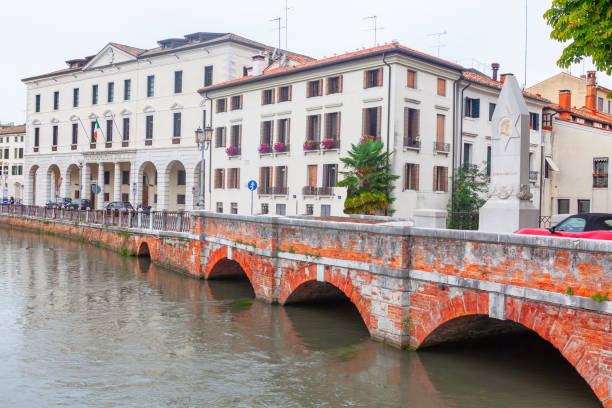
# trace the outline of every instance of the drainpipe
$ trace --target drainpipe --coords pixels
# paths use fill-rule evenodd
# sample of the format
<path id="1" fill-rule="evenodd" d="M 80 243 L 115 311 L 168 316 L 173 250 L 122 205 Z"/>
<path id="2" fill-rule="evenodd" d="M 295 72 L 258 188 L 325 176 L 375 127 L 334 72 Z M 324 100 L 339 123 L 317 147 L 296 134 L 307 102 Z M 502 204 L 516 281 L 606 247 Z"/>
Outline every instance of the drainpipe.
<path id="1" fill-rule="evenodd" d="M 209 209 L 212 213 L 212 194 L 211 190 L 212 176 L 212 166 L 211 168 L 213 142 L 212 137 L 208 147 L 209 149 L 209 158 L 208 162 L 209 166 L 209 178 L 208 189 L 209 193 L 208 195 Z M 213 101 L 208 96 L 207 92 L 204 92 L 204 99 L 210 102 L 210 121 L 209 125 L 212 129 L 213 119 Z M 206 123 L 203 123 L 204 127 L 206 127 Z"/>
<path id="2" fill-rule="evenodd" d="M 390 151 L 389 145 L 390 143 L 390 123 L 391 101 L 391 68 L 390 64 L 386 62 L 386 56 L 388 55 L 384 52 L 382 61 L 388 68 L 388 84 L 387 107 L 387 121 L 386 148 L 386 152 L 389 153 Z M 385 215 L 388 215 L 388 211 L 385 209 Z"/>
<path id="3" fill-rule="evenodd" d="M 544 149 L 543 125 L 540 131 L 541 131 L 541 160 L 540 175 L 539 198 L 539 218 L 538 227 L 541 227 L 542 207 L 543 194 L 542 193 L 543 189 L 544 175 L 545 164 Z M 552 121 L 554 116 L 558 114 L 557 112 L 551 114 L 551 135 L 552 133 Z M 551 154 L 552 152 L 552 137 L 551 139 Z M 552 182 L 551 184 L 551 198 L 552 196 Z M 551 209 L 551 216 L 552 214 L 552 207 Z"/>
<path id="4" fill-rule="evenodd" d="M 459 150 L 459 165 L 461 165 L 462 161 L 462 151 L 461 147 L 462 147 L 463 136 L 462 132 L 463 126 L 464 104 L 463 102 L 464 100 L 464 92 L 467 88 L 471 86 L 471 83 L 468 83 L 461 91 L 461 98 L 460 102 L 461 106 L 460 113 L 461 111 L 460 120 L 460 124 L 459 145 L 460 143 Z"/>
<path id="5" fill-rule="evenodd" d="M 456 150 L 457 140 L 461 148 L 463 138 L 462 134 L 463 122 L 463 97 L 465 89 L 471 86 L 471 83 L 468 83 L 461 91 L 461 99 L 460 103 L 461 107 L 461 113 L 459 118 L 460 122 L 459 131 L 459 136 L 453 140 L 452 161 L 452 174 L 451 197 L 451 210 L 455 209 L 454 208 L 453 193 L 455 189 L 456 168 L 455 161 L 457 155 Z M 453 90 L 453 134 L 455 134 L 456 124 L 456 89 L 460 79 L 454 84 Z M 461 149 L 459 149 L 459 164 L 461 164 L 461 155 L 462 157 Z"/>
<path id="6" fill-rule="evenodd" d="M 456 142 L 455 144 L 456 134 L 456 104 L 457 88 L 459 79 L 453 83 L 453 113 L 452 130 L 453 138 L 451 158 L 452 162 L 452 166 L 451 189 L 451 210 L 453 207 L 453 196 L 452 192 L 454 192 L 455 188 L 455 156 Z"/>

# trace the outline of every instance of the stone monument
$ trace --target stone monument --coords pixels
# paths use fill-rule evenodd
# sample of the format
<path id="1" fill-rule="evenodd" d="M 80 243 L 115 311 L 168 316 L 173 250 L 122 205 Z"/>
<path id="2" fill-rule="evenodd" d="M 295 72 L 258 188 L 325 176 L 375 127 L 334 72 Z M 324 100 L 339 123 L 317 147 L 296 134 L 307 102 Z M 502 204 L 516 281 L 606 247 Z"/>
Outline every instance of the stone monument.
<path id="1" fill-rule="evenodd" d="M 492 120 L 491 176 L 487 203 L 480 209 L 479 220 L 479 231 L 492 232 L 511 233 L 521 228 L 538 226 L 538 210 L 531 200 L 533 196 L 530 191 L 529 176 L 529 152 L 530 140 L 529 113 L 521 91 L 514 75 L 507 74 Z"/>

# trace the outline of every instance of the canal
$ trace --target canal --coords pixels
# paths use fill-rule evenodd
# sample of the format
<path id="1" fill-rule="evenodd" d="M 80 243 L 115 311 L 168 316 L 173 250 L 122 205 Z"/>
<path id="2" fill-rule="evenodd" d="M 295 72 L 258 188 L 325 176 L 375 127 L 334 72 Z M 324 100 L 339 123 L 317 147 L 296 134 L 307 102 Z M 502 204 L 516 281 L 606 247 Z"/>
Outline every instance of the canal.
<path id="1" fill-rule="evenodd" d="M 0 228 L 0 252 L 2 256 L 0 284 L 0 407 L 420 407 L 601 407 L 591 389 L 554 348 L 535 336 L 523 335 L 488 342 L 439 347 L 417 352 L 403 351 L 372 341 L 359 315 L 349 303 L 336 303 L 278 306 L 256 301 L 248 281 L 198 281 L 158 267 L 144 259 L 126 258 L 109 251 L 56 237 Z"/>

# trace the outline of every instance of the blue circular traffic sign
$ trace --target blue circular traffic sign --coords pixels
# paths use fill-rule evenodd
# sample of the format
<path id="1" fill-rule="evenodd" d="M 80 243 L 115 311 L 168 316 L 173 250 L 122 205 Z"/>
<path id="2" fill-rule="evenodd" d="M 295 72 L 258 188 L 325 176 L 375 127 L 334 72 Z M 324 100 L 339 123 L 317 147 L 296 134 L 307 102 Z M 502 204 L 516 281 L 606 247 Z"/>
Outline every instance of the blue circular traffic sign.
<path id="1" fill-rule="evenodd" d="M 250 180 L 247 185 L 249 190 L 252 191 L 256 190 L 257 188 L 257 182 L 254 180 Z"/>
<path id="2" fill-rule="evenodd" d="M 102 190 L 100 186 L 96 185 L 92 185 L 92 192 L 95 194 L 99 194 Z"/>

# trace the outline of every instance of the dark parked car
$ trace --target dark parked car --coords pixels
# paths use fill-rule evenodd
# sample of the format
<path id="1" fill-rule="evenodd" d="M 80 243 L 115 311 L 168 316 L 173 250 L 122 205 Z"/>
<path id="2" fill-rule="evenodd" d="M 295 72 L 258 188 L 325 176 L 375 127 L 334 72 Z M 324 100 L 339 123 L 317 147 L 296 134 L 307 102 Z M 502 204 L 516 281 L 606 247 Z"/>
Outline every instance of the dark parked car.
<path id="1" fill-rule="evenodd" d="M 612 214 L 602 213 L 584 213 L 571 216 L 562 221 L 555 226 L 547 229 L 526 228 L 516 231 L 517 234 L 538 235 L 558 237 L 583 238 L 592 239 L 612 240 Z"/>
<path id="2" fill-rule="evenodd" d="M 88 210 L 92 208 L 91 200 L 87 199 L 73 199 L 70 203 L 66 204 L 65 208 L 73 209 L 78 210 Z"/>
<path id="3" fill-rule="evenodd" d="M 116 211 L 134 211 L 134 209 L 130 202 L 125 202 L 119 201 L 115 201 L 108 204 L 104 207 L 104 210 L 109 211 L 115 210 Z"/>
<path id="4" fill-rule="evenodd" d="M 68 204 L 72 201 L 72 199 L 68 197 L 69 198 L 57 198 L 46 203 L 45 206 L 48 208 L 61 208 Z"/>

